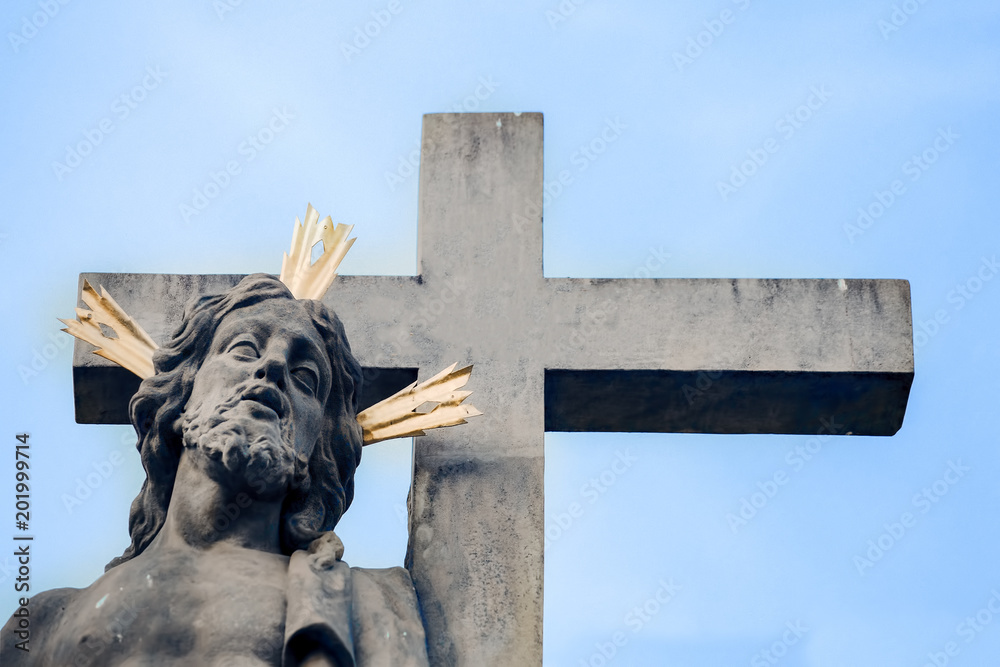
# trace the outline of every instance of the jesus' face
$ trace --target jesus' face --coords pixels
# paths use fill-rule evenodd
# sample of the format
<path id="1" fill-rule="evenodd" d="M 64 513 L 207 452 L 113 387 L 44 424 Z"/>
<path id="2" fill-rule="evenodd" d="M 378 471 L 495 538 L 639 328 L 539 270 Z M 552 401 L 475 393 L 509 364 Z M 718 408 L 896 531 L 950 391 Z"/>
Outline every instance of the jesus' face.
<path id="1" fill-rule="evenodd" d="M 322 433 L 325 407 L 331 390 L 332 370 L 323 340 L 304 307 L 295 300 L 272 299 L 226 314 L 216 331 L 206 357 L 195 378 L 181 423 L 185 447 L 197 452 L 210 474 L 221 482 L 245 486 L 257 496 L 278 497 L 307 482 L 307 466 L 310 455 Z"/>

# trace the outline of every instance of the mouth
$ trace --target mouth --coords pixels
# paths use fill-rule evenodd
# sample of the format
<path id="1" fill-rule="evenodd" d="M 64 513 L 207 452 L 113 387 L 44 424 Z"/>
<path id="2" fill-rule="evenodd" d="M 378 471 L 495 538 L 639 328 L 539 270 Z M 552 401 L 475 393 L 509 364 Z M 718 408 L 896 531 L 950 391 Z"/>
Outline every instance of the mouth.
<path id="1" fill-rule="evenodd" d="M 284 415 L 281 397 L 278 391 L 274 388 L 262 386 L 258 386 L 246 392 L 241 400 L 245 402 L 255 403 L 258 406 L 252 406 L 252 411 L 254 416 L 263 417 L 268 417 L 270 412 L 280 420 Z"/>

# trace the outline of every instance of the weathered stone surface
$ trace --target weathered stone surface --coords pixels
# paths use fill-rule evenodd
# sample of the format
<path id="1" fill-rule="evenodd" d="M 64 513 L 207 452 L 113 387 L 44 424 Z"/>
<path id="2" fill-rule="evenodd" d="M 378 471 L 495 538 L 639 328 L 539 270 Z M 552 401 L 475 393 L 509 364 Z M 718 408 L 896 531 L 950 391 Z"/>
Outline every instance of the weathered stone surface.
<path id="1" fill-rule="evenodd" d="M 515 457 L 453 454 L 444 442 L 427 443 L 417 448 L 412 492 L 411 530 L 406 563 L 414 574 L 414 583 L 421 595 L 422 609 L 427 627 L 436 630 L 428 636 L 428 651 L 434 658 L 432 664 L 455 665 L 539 664 L 542 638 L 541 609 L 543 587 L 542 548 L 544 462 L 542 457 Z"/>
<path id="2" fill-rule="evenodd" d="M 380 569 L 352 568 L 354 600 L 352 609 L 355 651 L 358 663 L 375 667 L 426 667 L 428 663 L 425 633 L 417 599 L 409 572 L 401 567 Z"/>

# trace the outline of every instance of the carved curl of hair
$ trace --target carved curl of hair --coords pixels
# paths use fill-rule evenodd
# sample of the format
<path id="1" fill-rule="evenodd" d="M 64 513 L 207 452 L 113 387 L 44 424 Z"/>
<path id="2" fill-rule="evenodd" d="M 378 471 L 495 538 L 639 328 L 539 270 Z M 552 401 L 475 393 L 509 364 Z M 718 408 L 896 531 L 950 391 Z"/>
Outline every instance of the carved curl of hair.
<path id="1" fill-rule="evenodd" d="M 252 274 L 226 293 L 194 299 L 186 307 L 182 323 L 169 342 L 157 350 L 153 359 L 155 375 L 144 380 L 130 402 L 130 418 L 138 436 L 137 446 L 147 478 L 131 506 L 129 521 L 131 545 L 107 566 L 108 570 L 140 554 L 152 541 L 164 524 L 183 447 L 180 431 L 181 416 L 192 389 L 196 374 L 205 358 L 217 328 L 227 313 L 270 299 L 295 299 L 284 284 L 268 274 Z M 333 371 L 333 380 L 322 435 L 309 460 L 310 483 L 305 490 L 290 493 L 283 503 L 280 532 L 281 547 L 285 555 L 304 548 L 322 533 L 333 529 L 354 498 L 354 472 L 360 462 L 362 449 L 362 430 L 356 419 L 362 379 L 361 365 L 354 359 L 340 319 L 319 301 L 300 300 L 310 315 L 314 325 L 324 340 Z"/>

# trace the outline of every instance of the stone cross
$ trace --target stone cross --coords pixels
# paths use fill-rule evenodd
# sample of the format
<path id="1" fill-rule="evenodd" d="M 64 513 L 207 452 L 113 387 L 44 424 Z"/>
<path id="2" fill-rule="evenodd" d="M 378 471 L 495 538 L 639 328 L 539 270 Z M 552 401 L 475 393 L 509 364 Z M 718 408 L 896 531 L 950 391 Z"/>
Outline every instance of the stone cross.
<path id="1" fill-rule="evenodd" d="M 903 280 L 613 279 L 545 278 L 542 266 L 542 114 L 483 113 L 425 115 L 421 153 L 417 276 L 340 276 L 324 300 L 343 318 L 353 350 L 366 369 L 365 406 L 456 361 L 476 364 L 470 385 L 474 404 L 486 414 L 464 426 L 439 430 L 414 441 L 407 561 L 421 602 L 432 665 L 541 665 L 542 649 L 544 431 L 571 431 L 827 434 L 834 423 L 840 434 L 892 435 L 901 425 L 914 372 L 909 287 Z M 184 302 L 196 294 L 218 292 L 236 283 L 241 276 L 124 274 L 82 274 L 95 285 L 102 284 L 156 340 L 164 340 L 179 319 Z M 78 341 L 73 356 L 77 421 L 125 424 L 127 401 L 139 381 L 89 351 L 93 348 Z"/>

